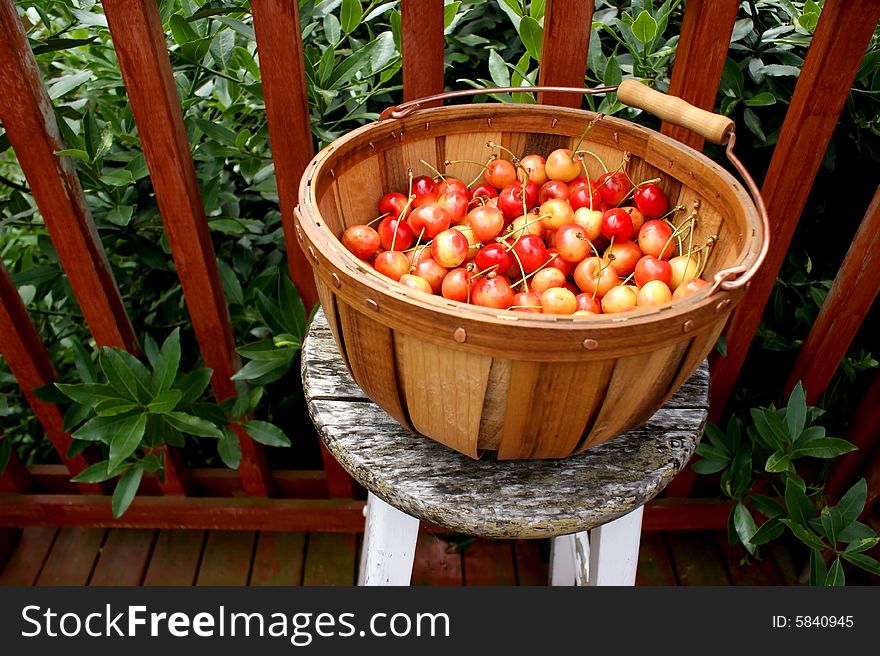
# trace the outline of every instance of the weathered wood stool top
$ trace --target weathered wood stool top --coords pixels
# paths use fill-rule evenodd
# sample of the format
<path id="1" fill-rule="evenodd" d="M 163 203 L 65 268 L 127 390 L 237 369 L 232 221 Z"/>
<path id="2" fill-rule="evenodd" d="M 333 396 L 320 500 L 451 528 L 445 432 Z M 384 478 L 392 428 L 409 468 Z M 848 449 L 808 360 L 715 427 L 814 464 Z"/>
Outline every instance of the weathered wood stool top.
<path id="1" fill-rule="evenodd" d="M 316 313 L 302 352 L 302 377 L 310 415 L 324 444 L 341 465 L 365 488 L 402 512 L 461 533 L 488 538 L 546 538 L 584 531 L 616 519 L 641 506 L 665 488 L 689 460 L 701 436 L 708 409 L 708 366 L 706 362 L 644 426 L 573 457 L 557 460 L 505 461 L 472 459 L 430 439 L 410 433 L 365 396 L 352 379 L 339 354 L 322 310 Z"/>

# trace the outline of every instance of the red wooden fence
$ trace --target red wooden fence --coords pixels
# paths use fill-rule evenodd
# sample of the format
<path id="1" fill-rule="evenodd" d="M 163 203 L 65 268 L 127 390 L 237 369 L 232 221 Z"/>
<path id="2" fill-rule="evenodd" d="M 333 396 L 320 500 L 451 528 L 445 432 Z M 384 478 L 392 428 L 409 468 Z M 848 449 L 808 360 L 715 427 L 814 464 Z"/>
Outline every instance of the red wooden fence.
<path id="1" fill-rule="evenodd" d="M 0 480 L 0 525 L 72 525 L 357 531 L 364 524 L 351 480 L 326 453 L 322 472 L 272 470 L 262 448 L 241 432 L 242 462 L 239 472 L 185 468 L 174 449 L 168 450 L 169 475 L 163 487 L 150 480 L 122 519 L 114 520 L 101 485 L 71 485 L 69 478 L 89 463 L 90 454 L 67 458 L 70 436 L 63 431 L 60 408 L 33 396 L 33 390 L 56 380 L 53 365 L 8 275 L 0 265 L 0 350 L 65 464 L 25 468 L 14 456 Z M 229 377 L 239 368 L 233 337 L 156 3 L 137 0 L 105 0 L 104 8 L 177 271 L 205 363 L 214 370 L 213 391 L 219 401 L 237 393 Z M 728 328 L 726 358 L 715 357 L 712 366 L 713 418 L 718 419 L 732 390 L 804 204 L 804 189 L 812 182 L 880 12 L 877 0 L 827 0 L 763 185 L 773 230 L 772 251 Z M 63 147 L 47 94 L 12 0 L 0 0 L 0 118 L 27 178 L 73 290 L 97 344 L 140 350 L 70 161 L 52 154 Z M 297 3 L 284 0 L 252 0 L 252 11 L 291 276 L 309 308 L 317 301 L 310 267 L 299 249 L 292 225 L 298 182 L 313 153 Z M 880 281 L 877 257 L 880 191 L 853 242 L 852 248 L 788 382 L 804 377 L 812 400 L 825 388 L 874 298 Z M 697 106 L 710 109 L 714 103 L 739 0 L 688 0 L 669 91 Z M 404 99 L 434 94 L 444 90 L 443 0 L 401 0 Z M 583 84 L 592 16 L 591 3 L 575 0 L 547 0 L 540 84 L 578 87 Z M 645 517 L 646 529 L 724 527 L 728 506 L 709 499 L 664 499 L 650 504 Z M 852 421 L 851 435 L 866 454 L 876 449 L 880 427 L 880 379 L 878 375 Z M 880 495 L 880 463 L 856 454 L 843 459 L 832 475 L 832 489 L 838 492 L 874 462 L 870 483 L 872 502 Z M 666 124 L 661 131 L 700 149 L 701 138 Z M 578 97 L 548 92 L 538 99 L 548 104 L 579 105 Z M 685 497 L 694 479 L 686 472 L 669 489 Z"/>

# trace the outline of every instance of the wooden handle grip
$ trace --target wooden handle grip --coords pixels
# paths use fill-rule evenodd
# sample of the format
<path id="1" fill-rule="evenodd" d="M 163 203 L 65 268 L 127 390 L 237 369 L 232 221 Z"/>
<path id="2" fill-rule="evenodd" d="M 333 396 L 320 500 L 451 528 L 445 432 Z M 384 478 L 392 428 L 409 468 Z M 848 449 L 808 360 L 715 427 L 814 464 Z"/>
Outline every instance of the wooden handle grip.
<path id="1" fill-rule="evenodd" d="M 645 110 L 663 120 L 688 129 L 716 144 L 724 145 L 736 126 L 730 118 L 700 109 L 675 96 L 670 96 L 650 88 L 635 79 L 627 79 L 620 84 L 617 92 L 620 101 L 630 106 Z"/>

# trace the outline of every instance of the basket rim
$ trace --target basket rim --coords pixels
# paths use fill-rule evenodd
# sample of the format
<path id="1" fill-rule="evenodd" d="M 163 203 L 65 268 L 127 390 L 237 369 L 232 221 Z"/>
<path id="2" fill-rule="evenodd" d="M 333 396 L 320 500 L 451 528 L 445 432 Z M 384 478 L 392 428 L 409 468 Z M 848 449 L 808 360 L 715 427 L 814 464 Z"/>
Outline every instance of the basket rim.
<path id="1" fill-rule="evenodd" d="M 334 156 L 342 147 L 384 128 L 402 128 L 407 125 L 425 123 L 426 127 L 434 120 L 455 118 L 456 113 L 481 111 L 491 123 L 492 114 L 514 113 L 525 110 L 550 116 L 563 114 L 590 121 L 598 115 L 592 111 L 555 106 L 514 103 L 468 103 L 416 110 L 404 118 L 381 119 L 361 126 L 329 143 L 310 161 L 301 179 L 296 221 L 311 242 L 320 244 L 324 257 L 336 257 L 334 268 L 356 276 L 357 282 L 388 298 L 396 300 L 401 298 L 422 308 L 458 319 L 465 317 L 506 325 L 515 324 L 524 327 L 586 332 L 626 325 L 633 326 L 651 325 L 657 317 L 685 319 L 693 312 L 715 303 L 728 305 L 742 295 L 710 286 L 690 297 L 660 307 L 640 308 L 621 313 L 582 318 L 559 315 L 511 312 L 463 303 L 415 291 L 379 274 L 342 246 L 341 242 L 326 225 L 317 208 L 316 179 L 331 172 Z M 751 233 L 745 236 L 750 240 L 736 264 L 748 267 L 754 263 L 765 235 L 754 203 L 740 182 L 728 171 L 703 154 L 653 129 L 617 117 L 607 116 L 602 119 L 603 125 L 634 131 L 696 159 L 706 166 L 723 182 L 730 185 L 743 202 Z M 321 268 L 317 253 L 308 253 L 312 267 Z M 297 237 L 302 243 L 303 237 L 298 228 Z"/>

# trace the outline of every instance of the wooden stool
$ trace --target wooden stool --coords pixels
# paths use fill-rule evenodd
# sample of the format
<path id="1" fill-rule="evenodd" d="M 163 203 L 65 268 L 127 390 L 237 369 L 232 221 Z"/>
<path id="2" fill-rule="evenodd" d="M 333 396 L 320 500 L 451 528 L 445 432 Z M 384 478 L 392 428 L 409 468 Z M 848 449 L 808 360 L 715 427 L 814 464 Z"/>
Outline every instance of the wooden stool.
<path id="1" fill-rule="evenodd" d="M 302 353 L 302 377 L 310 415 L 324 444 L 347 472 L 369 491 L 358 585 L 409 585 L 420 520 L 475 537 L 510 539 L 552 538 L 550 585 L 634 585 L 644 504 L 659 493 L 687 463 L 699 441 L 708 410 L 708 366 L 706 362 L 644 426 L 573 457 L 558 460 L 500 461 L 490 459 L 474 460 L 430 439 L 410 433 L 365 396 L 344 367 L 322 310 L 318 312 L 310 328 Z"/>

